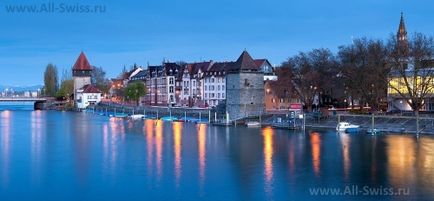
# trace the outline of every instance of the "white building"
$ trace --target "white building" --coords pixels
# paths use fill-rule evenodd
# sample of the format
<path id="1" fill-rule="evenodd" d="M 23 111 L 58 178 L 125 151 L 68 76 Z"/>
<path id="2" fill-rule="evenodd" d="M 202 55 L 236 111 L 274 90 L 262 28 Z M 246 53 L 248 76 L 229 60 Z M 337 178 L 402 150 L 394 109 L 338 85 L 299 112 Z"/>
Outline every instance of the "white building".
<path id="1" fill-rule="evenodd" d="M 76 95 L 76 107 L 79 109 L 84 109 L 87 107 L 91 105 L 95 105 L 101 102 L 102 93 L 101 92 L 99 89 L 92 85 L 86 85 L 82 88 L 77 90 Z"/>
<path id="2" fill-rule="evenodd" d="M 226 77 L 225 79 L 227 69 L 234 62 L 219 62 L 215 63 L 205 72 L 203 80 L 204 80 L 203 85 L 204 83 L 204 98 L 205 104 L 209 107 L 214 107 L 226 99 Z"/>

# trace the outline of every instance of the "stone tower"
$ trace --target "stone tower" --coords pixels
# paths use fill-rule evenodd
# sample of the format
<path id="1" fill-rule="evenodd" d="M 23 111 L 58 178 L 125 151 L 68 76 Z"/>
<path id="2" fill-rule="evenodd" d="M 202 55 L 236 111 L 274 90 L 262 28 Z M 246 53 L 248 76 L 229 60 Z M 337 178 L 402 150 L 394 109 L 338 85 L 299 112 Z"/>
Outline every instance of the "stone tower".
<path id="1" fill-rule="evenodd" d="M 401 56 L 406 56 L 408 53 L 409 49 L 408 42 L 407 33 L 405 25 L 403 13 L 401 11 L 401 17 L 399 27 L 397 33 L 397 43 L 399 54 L 403 55 Z"/>
<path id="2" fill-rule="evenodd" d="M 86 85 L 92 84 L 91 83 L 91 76 L 92 68 L 83 52 L 81 52 L 79 56 L 72 69 L 73 78 L 74 84 L 74 102 L 78 101 L 77 100 L 77 95 L 76 97 L 77 90 L 82 88 Z"/>
<path id="3" fill-rule="evenodd" d="M 236 62 L 232 63 L 227 70 L 226 81 L 226 111 L 229 115 L 229 119 L 231 121 L 250 116 L 258 116 L 262 114 L 264 110 L 264 75 L 247 51 L 243 51 L 241 55 Z"/>

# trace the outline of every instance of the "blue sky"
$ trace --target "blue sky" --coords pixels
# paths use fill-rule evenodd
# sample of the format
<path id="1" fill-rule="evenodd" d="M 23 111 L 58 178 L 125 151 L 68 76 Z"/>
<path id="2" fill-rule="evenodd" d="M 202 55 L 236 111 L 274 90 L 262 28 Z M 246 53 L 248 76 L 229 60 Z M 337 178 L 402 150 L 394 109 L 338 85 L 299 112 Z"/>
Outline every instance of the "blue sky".
<path id="1" fill-rule="evenodd" d="M 278 64 L 300 51 L 323 47 L 335 51 L 339 45 L 351 43 L 351 38 L 364 36 L 382 39 L 388 38 L 390 34 L 396 32 L 399 23 L 400 11 L 404 12 L 408 32 L 422 32 L 428 34 L 434 34 L 434 2 L 427 0 L 414 1 L 404 0 L 330 0 L 326 1 L 320 0 L 251 0 L 247 1 L 219 0 L 212 1 L 202 0 L 157 0 L 153 1 L 109 0 L 55 1 L 57 6 L 62 2 L 71 5 L 105 5 L 105 13 L 7 13 L 5 5 L 39 5 L 48 1 L 30 0 L 1 0 L 0 7 L 0 85 L 30 85 L 43 83 L 42 75 L 46 65 L 51 62 L 57 65 L 59 69 L 71 68 L 81 50 L 85 52 L 91 64 L 103 67 L 111 77 L 118 75 L 124 65 L 129 66 L 135 63 L 143 65 L 160 63 L 164 58 L 173 61 L 181 60 L 190 62 L 204 60 L 214 60 L 218 61 L 235 60 L 245 48 L 254 58 L 268 58 L 272 64 Z"/>

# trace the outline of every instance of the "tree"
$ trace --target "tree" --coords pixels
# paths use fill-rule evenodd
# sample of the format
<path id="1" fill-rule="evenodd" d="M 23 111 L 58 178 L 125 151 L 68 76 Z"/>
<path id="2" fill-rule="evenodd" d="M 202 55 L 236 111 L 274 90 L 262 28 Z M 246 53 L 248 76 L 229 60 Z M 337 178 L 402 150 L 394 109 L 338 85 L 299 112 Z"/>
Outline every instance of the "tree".
<path id="1" fill-rule="evenodd" d="M 64 100 L 68 100 L 70 95 L 72 95 L 74 91 L 74 81 L 71 79 L 67 80 L 63 80 L 60 86 L 60 88 L 56 95 L 56 97 Z"/>
<path id="2" fill-rule="evenodd" d="M 390 50 L 389 59 L 389 66 L 391 69 L 389 81 L 388 81 L 390 89 L 389 94 L 402 98 L 412 109 L 417 116 L 425 103 L 425 99 L 434 92 L 434 70 L 432 67 L 432 58 L 434 58 L 434 41 L 433 37 L 429 37 L 420 33 L 415 33 L 408 39 L 408 50 L 404 51 L 395 37 L 391 37 L 389 40 L 388 46 Z"/>
<path id="3" fill-rule="evenodd" d="M 341 46 L 340 45 L 338 55 L 340 62 L 340 74 L 344 87 L 345 93 L 351 97 L 351 101 L 357 98 L 360 102 L 360 106 L 363 106 L 366 102 L 374 110 L 380 110 L 380 105 L 379 103 L 386 99 L 387 89 L 387 77 L 390 69 L 387 66 L 387 61 L 388 49 L 381 40 L 369 40 L 365 38 L 360 39 L 355 39 L 351 45 Z M 354 107 L 354 101 L 351 106 Z"/>
<path id="4" fill-rule="evenodd" d="M 67 80 L 71 80 L 72 78 L 72 74 L 68 69 L 64 68 L 62 71 L 62 74 L 60 82 L 62 83 L 63 82 Z"/>
<path id="5" fill-rule="evenodd" d="M 100 90 L 104 93 L 106 94 L 109 92 L 110 88 L 110 83 L 108 79 L 106 77 L 106 73 L 102 67 L 97 67 L 93 66 L 92 75 L 92 84 L 93 84 Z"/>
<path id="6" fill-rule="evenodd" d="M 51 64 L 48 64 L 44 73 L 44 95 L 46 96 L 50 96 L 54 97 L 55 96 L 58 89 L 58 76 L 57 67 L 54 65 L 50 63 Z"/>
<path id="7" fill-rule="evenodd" d="M 337 68 L 338 64 L 334 56 L 330 50 L 326 49 L 315 49 L 309 52 L 301 52 L 297 55 L 288 59 L 287 61 L 282 64 L 282 68 L 287 70 L 287 72 L 291 77 L 290 81 L 295 90 L 296 94 L 307 108 L 310 111 L 316 97 L 327 94 L 331 96 L 333 85 L 333 80 L 337 74 Z"/>
<path id="8" fill-rule="evenodd" d="M 146 95 L 146 90 L 144 84 L 140 82 L 136 82 L 128 85 L 125 89 L 125 96 L 126 100 L 131 101 L 136 101 L 138 107 L 140 98 L 141 97 Z"/>

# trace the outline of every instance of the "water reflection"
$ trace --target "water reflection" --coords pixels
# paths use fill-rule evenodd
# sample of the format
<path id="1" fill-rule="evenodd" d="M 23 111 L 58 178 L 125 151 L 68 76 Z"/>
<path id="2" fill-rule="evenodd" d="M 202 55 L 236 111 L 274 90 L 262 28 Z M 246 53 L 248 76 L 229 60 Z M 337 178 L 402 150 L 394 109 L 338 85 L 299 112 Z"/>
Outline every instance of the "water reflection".
<path id="1" fill-rule="evenodd" d="M 262 129 L 263 141 L 263 145 L 264 161 L 264 165 L 265 185 L 265 189 L 268 193 L 272 191 L 273 173 L 273 129 L 269 127 Z"/>
<path id="2" fill-rule="evenodd" d="M 146 120 L 145 122 L 145 126 L 146 132 L 145 130 L 146 138 L 146 143 L 147 161 L 147 165 L 148 173 L 150 173 L 152 169 L 153 159 L 153 142 L 154 128 L 155 122 L 152 120 Z"/>
<path id="3" fill-rule="evenodd" d="M 9 175 L 10 151 L 11 147 L 9 146 L 11 145 L 10 138 L 11 134 L 11 130 L 12 124 L 11 126 L 12 113 L 9 111 L 2 111 L 4 112 L 0 112 L 1 116 L 0 115 L 1 123 L 1 143 L 2 159 L 1 163 L 3 167 L 2 168 L 2 172 L 3 174 L 2 179 L 3 185 L 7 185 L 9 181 Z"/>
<path id="4" fill-rule="evenodd" d="M 45 132 L 45 128 L 42 127 L 44 122 L 43 120 L 42 111 L 36 110 L 38 111 L 33 111 L 29 114 L 31 114 L 30 129 L 31 127 L 31 149 L 32 173 L 34 180 L 39 180 L 40 178 L 41 153 L 42 144 L 43 132 Z"/>
<path id="5" fill-rule="evenodd" d="M 120 138 L 120 136 L 124 136 L 125 134 L 125 128 L 122 120 L 115 118 L 111 118 L 109 119 L 110 131 L 110 140 L 109 145 L 111 165 L 110 166 L 113 172 L 116 168 L 116 164 L 118 159 L 118 142 Z"/>
<path id="6" fill-rule="evenodd" d="M 162 173 L 162 160 L 163 136 L 163 123 L 161 120 L 157 120 L 155 124 L 156 133 L 155 135 L 156 153 L 156 161 L 157 175 L 158 179 L 161 177 Z"/>
<path id="7" fill-rule="evenodd" d="M 182 170 L 181 163 L 182 157 L 181 153 L 182 141 L 182 123 L 180 122 L 173 122 L 172 126 L 174 138 L 174 152 L 175 158 L 174 156 L 175 163 L 174 161 L 175 167 L 174 166 L 175 175 L 175 179 L 177 187 L 179 185 L 179 181 L 181 174 Z"/>
<path id="8" fill-rule="evenodd" d="M 418 168 L 421 172 L 419 176 L 420 179 L 421 177 L 422 183 L 425 187 L 432 188 L 432 183 L 434 180 L 434 151 L 433 147 L 434 143 L 434 139 L 425 137 L 420 140 L 418 150 L 418 156 L 419 156 L 417 161 L 419 162 Z"/>
<path id="9" fill-rule="evenodd" d="M 310 134 L 310 140 L 312 151 L 312 156 L 313 168 L 315 176 L 319 176 L 320 172 L 320 164 L 321 146 L 321 141 L 320 134 L 316 132 L 314 132 Z"/>
<path id="10" fill-rule="evenodd" d="M 205 124 L 199 124 L 197 125 L 198 133 L 198 143 L 199 161 L 199 176 L 201 184 L 204 182 L 205 178 L 206 157 L 206 139 L 207 125 Z"/>
<path id="11" fill-rule="evenodd" d="M 340 133 L 339 136 L 341 142 L 342 148 L 343 165 L 344 169 L 344 179 L 346 180 L 348 179 L 351 162 L 349 151 L 350 151 L 350 142 L 351 140 L 349 135 L 348 134 Z"/>
<path id="12" fill-rule="evenodd" d="M 413 173 L 417 172 L 415 166 L 416 159 L 415 161 L 416 153 L 415 154 L 416 146 L 416 139 L 412 136 L 387 136 L 385 140 L 387 147 L 387 154 L 388 158 L 387 163 L 388 172 L 391 185 L 398 188 L 406 186 L 410 183 L 414 183 L 417 175 Z"/>

